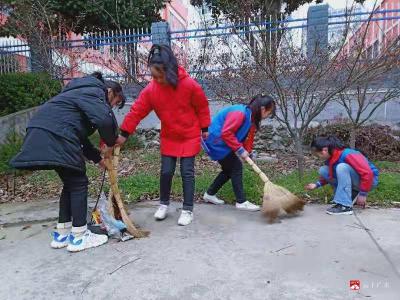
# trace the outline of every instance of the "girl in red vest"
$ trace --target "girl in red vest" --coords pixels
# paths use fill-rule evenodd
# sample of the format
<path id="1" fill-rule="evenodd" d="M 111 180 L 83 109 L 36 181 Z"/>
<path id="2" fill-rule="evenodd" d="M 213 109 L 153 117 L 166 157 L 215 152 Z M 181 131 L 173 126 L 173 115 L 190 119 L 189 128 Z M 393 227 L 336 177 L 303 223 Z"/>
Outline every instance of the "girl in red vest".
<path id="1" fill-rule="evenodd" d="M 203 145 L 205 150 L 212 159 L 218 161 L 222 170 L 212 183 L 203 197 L 204 201 L 215 204 L 224 204 L 223 200 L 219 199 L 216 195 L 225 183 L 231 180 L 234 193 L 236 197 L 236 208 L 249 211 L 259 211 L 259 206 L 254 204 L 247 200 L 244 193 L 242 176 L 243 172 L 243 168 L 241 160 L 246 158 L 252 150 L 255 132 L 259 129 L 262 120 L 274 115 L 276 104 L 272 97 L 263 94 L 259 94 L 252 99 L 248 105 L 239 104 L 230 106 L 223 109 L 213 117 L 209 130 L 209 137 L 205 140 Z"/>
<path id="2" fill-rule="evenodd" d="M 195 156 L 201 151 L 200 137 L 206 138 L 210 121 L 210 113 L 207 99 L 200 85 L 190 77 L 183 67 L 179 66 L 175 57 L 170 47 L 163 45 L 153 45 L 148 58 L 152 79 L 133 104 L 130 111 L 126 116 L 121 126 L 121 134 L 116 143 L 122 145 L 130 135 L 134 133 L 141 120 L 154 110 L 161 122 L 161 164 L 160 187 L 160 206 L 154 216 L 156 220 L 162 220 L 166 218 L 168 210 L 172 180 L 175 170 L 177 159 L 180 158 L 180 162 L 184 199 L 182 212 L 178 221 L 178 225 L 188 225 L 193 221 L 194 180 L 194 166 Z"/>
<path id="3" fill-rule="evenodd" d="M 353 214 L 353 199 L 357 198 L 357 204 L 365 207 L 367 197 L 368 193 L 378 185 L 378 181 L 379 171 L 363 154 L 356 150 L 350 148 L 346 148 L 343 142 L 334 136 L 327 137 L 316 137 L 311 144 L 311 148 L 316 156 L 325 161 L 325 165 L 319 169 L 320 179 L 315 183 L 308 184 L 305 188 L 308 190 L 313 190 L 330 183 L 334 190 L 333 206 L 327 209 L 326 213 L 333 215 L 340 215 L 342 214 L 349 215 Z"/>

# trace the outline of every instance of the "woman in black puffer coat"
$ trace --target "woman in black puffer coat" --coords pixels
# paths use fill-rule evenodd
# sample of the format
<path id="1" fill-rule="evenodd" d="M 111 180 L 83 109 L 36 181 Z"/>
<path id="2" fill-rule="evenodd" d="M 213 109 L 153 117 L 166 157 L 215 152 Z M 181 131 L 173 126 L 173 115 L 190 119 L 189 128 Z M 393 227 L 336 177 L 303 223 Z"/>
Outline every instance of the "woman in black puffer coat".
<path id="1" fill-rule="evenodd" d="M 41 106 L 27 126 L 27 131 L 21 151 L 9 162 L 14 168 L 35 170 L 46 169 L 55 169 L 64 184 L 60 199 L 59 221 L 50 246 L 56 248 L 67 247 L 69 251 L 74 252 L 101 245 L 107 242 L 107 236 L 93 234 L 87 228 L 87 210 L 88 180 L 86 175 L 85 158 L 104 167 L 104 162 L 99 151 L 90 142 L 88 137 L 98 130 L 100 136 L 108 147 L 113 147 L 118 136 L 118 126 L 112 108 L 118 105 L 123 106 L 125 101 L 121 85 L 116 82 L 103 80 L 101 73 L 95 73 L 90 76 L 74 79 L 60 93 Z"/>

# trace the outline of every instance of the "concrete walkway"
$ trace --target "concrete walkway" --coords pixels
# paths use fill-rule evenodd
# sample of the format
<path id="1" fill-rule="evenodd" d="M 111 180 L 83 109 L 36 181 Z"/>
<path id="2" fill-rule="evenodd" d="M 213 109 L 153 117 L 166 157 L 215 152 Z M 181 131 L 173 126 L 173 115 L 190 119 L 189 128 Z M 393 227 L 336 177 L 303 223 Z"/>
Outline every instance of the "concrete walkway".
<path id="1" fill-rule="evenodd" d="M 0 299 L 180 299 L 230 299 L 234 300 L 261 299 L 330 299 L 369 299 L 400 300 L 400 281 L 386 260 L 364 230 L 360 229 L 354 216 L 329 216 L 324 213 L 326 206 L 309 205 L 301 216 L 285 219 L 276 224 L 267 224 L 258 213 L 241 212 L 230 206 L 197 205 L 195 209 L 195 222 L 188 227 L 180 227 L 176 224 L 179 214 L 179 204 L 172 205 L 169 218 L 161 222 L 155 222 L 152 217 L 156 202 L 147 202 L 131 207 L 130 211 L 138 224 L 152 232 L 149 238 L 121 243 L 113 241 L 104 246 L 75 254 L 68 253 L 65 249 L 55 250 L 49 248 L 49 234 L 57 216 L 57 201 L 0 205 L 0 224 L 6 224 L 0 232 Z M 359 216 L 400 270 L 400 209 L 370 209 L 359 212 Z M 357 292 L 350 290 L 349 280 L 361 280 L 361 289 Z"/>

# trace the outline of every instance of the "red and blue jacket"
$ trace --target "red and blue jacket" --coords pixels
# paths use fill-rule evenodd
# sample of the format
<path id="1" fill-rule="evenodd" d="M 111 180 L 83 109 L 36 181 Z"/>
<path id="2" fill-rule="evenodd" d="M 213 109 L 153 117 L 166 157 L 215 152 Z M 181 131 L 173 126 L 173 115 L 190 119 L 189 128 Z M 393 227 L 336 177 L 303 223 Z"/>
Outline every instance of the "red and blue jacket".
<path id="1" fill-rule="evenodd" d="M 370 162 L 362 153 L 353 149 L 348 148 L 344 149 L 334 149 L 332 154 L 330 158 L 326 163 L 329 168 L 329 175 L 330 179 L 337 179 L 336 168 L 338 164 L 342 163 L 346 163 L 352 167 L 360 176 L 360 195 L 366 196 L 373 186 L 373 183 L 378 181 L 379 172 L 375 165 Z M 328 183 L 325 179 L 321 177 L 317 183 L 317 186 L 320 187 Z"/>
<path id="2" fill-rule="evenodd" d="M 240 154 L 246 151 L 251 152 L 252 150 L 256 128 L 252 123 L 251 110 L 245 105 L 240 104 L 227 107 L 223 109 L 214 116 L 209 127 L 209 137 L 203 142 L 203 147 L 210 157 L 214 160 L 220 160 L 229 155 L 232 151 Z"/>

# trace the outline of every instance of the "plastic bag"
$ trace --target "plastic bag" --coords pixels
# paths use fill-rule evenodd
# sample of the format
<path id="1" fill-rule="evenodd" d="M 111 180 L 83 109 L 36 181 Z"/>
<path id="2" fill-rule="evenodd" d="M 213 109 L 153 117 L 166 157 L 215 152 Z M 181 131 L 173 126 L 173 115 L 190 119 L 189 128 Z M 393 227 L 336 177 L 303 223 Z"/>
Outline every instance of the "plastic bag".
<path id="1" fill-rule="evenodd" d="M 99 209 L 102 222 L 108 233 L 108 236 L 120 239 L 122 238 L 122 232 L 126 232 L 126 226 L 122 221 L 118 220 L 115 219 L 110 213 L 107 206 L 108 201 L 106 196 L 104 192 L 102 192 L 99 201 L 98 207 Z"/>

